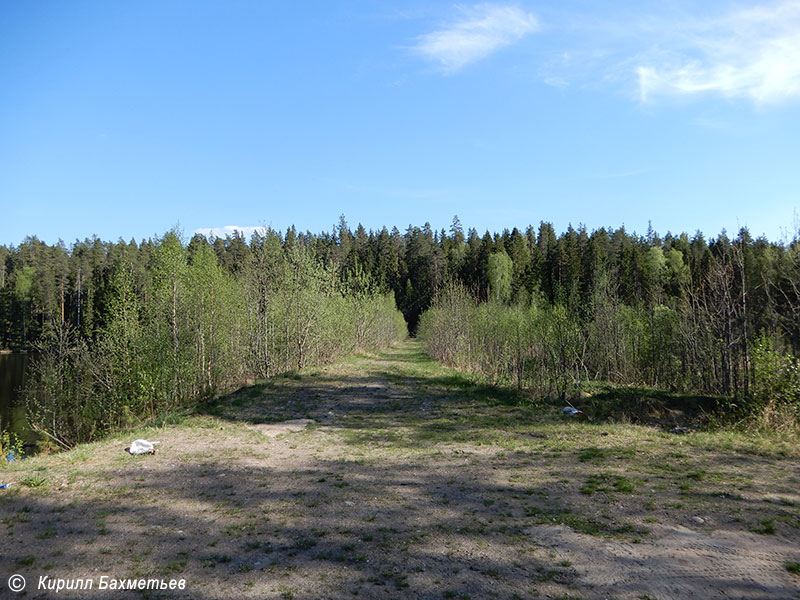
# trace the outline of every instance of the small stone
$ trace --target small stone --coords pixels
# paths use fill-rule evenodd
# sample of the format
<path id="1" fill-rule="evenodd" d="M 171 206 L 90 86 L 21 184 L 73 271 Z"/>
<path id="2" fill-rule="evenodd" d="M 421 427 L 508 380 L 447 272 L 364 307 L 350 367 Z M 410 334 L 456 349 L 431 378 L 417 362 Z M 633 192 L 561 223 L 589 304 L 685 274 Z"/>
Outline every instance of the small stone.
<path id="1" fill-rule="evenodd" d="M 696 524 L 701 525 L 705 523 L 705 521 L 702 517 L 698 516 L 693 516 L 691 519 L 692 522 Z"/>

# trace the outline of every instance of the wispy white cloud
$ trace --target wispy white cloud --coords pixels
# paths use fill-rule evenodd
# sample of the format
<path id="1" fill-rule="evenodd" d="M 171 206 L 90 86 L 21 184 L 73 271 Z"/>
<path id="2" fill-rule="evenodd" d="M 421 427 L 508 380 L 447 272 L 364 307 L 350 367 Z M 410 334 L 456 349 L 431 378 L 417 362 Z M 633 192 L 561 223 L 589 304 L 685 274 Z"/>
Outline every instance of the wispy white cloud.
<path id="1" fill-rule="evenodd" d="M 514 5 L 500 4 L 482 4 L 471 7 L 458 7 L 461 14 L 460 18 L 418 38 L 413 50 L 437 64 L 444 73 L 453 73 L 472 63 L 484 58 L 502 48 L 517 42 L 528 34 L 538 30 L 540 26 L 538 19 L 532 14 L 526 12 Z"/>
<path id="2" fill-rule="evenodd" d="M 206 228 L 199 228 L 194 230 L 194 234 L 200 234 L 210 238 L 225 238 L 229 236 L 233 236 L 237 232 L 247 239 L 251 237 L 253 233 L 257 232 L 263 234 L 266 232 L 266 228 L 262 226 L 240 226 L 231 225 L 227 226 Z"/>
<path id="3" fill-rule="evenodd" d="M 676 23 L 664 23 L 663 31 L 674 35 L 673 41 L 661 40 L 657 50 L 652 48 L 641 55 L 635 70 L 640 101 L 646 102 L 661 96 L 690 96 L 702 94 L 715 94 L 730 98 L 746 98 L 760 105 L 800 99 L 800 0 L 784 0 L 776 3 L 738 11 L 719 18 Z"/>

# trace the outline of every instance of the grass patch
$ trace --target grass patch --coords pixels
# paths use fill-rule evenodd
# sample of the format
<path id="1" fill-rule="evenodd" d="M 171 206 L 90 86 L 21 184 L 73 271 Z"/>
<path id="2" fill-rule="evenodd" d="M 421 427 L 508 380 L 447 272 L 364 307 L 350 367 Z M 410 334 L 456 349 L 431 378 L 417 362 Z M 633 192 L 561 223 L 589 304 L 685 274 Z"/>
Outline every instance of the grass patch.
<path id="1" fill-rule="evenodd" d="M 578 458 L 581 462 L 585 462 L 593 460 L 603 460 L 608 458 L 627 459 L 634 457 L 635 453 L 634 449 L 629 447 L 613 448 L 607 448 L 589 447 L 580 451 Z"/>
<path id="2" fill-rule="evenodd" d="M 296 597 L 296 593 L 294 588 L 284 585 L 279 585 L 278 589 L 281 598 L 285 600 L 292 600 Z"/>
<path id="3" fill-rule="evenodd" d="M 704 479 L 707 473 L 705 469 L 696 469 L 685 473 L 685 477 L 692 479 L 696 481 L 700 481 Z"/>
<path id="4" fill-rule="evenodd" d="M 569 510 L 551 510 L 534 507 L 525 507 L 526 516 L 533 517 L 535 524 L 562 524 L 577 532 L 599 537 L 630 537 L 634 534 L 642 535 L 648 533 L 644 530 L 638 529 L 631 525 L 625 524 L 621 525 L 610 519 L 599 519 L 592 516 L 575 513 Z"/>
<path id="5" fill-rule="evenodd" d="M 753 528 L 752 531 L 755 533 L 763 535 L 770 535 L 776 533 L 775 522 L 775 519 L 761 519 L 759 526 Z"/>
<path id="6" fill-rule="evenodd" d="M 590 496 L 598 492 L 609 494 L 615 492 L 630 494 L 635 493 L 638 482 L 625 476 L 602 473 L 603 474 L 591 475 L 584 485 L 579 489 L 582 493 Z"/>
<path id="7" fill-rule="evenodd" d="M 26 476 L 21 479 L 20 482 L 23 485 L 29 488 L 41 488 L 46 486 L 48 482 L 48 478 L 43 475 L 39 473 L 33 473 Z"/>
<path id="8" fill-rule="evenodd" d="M 580 409 L 597 421 L 622 422 L 655 426 L 667 429 L 678 425 L 682 426 L 706 420 L 706 416 L 729 404 L 729 400 L 722 396 L 709 396 L 690 393 L 681 393 L 646 387 L 617 385 L 600 382 L 592 382 L 589 386 L 591 395 L 581 401 Z"/>
<path id="9" fill-rule="evenodd" d="M 541 580 L 552 598 L 576 594 L 579 566 L 537 542 L 537 532 L 569 535 L 580 543 L 606 545 L 608 539 L 641 542 L 652 522 L 654 545 L 664 527 L 702 515 L 753 542 L 751 532 L 788 534 L 759 540 L 780 546 L 799 528 L 797 452 L 785 444 L 725 430 L 673 436 L 658 428 L 620 423 L 570 420 L 559 414 L 563 404 L 536 399 L 439 366 L 424 355 L 418 342 L 410 341 L 381 353 L 279 377 L 199 406 L 199 413 L 163 418 L 160 429 L 146 427 L 66 453 L 20 461 L 7 472 L 14 486 L 3 492 L 4 555 L 45 560 L 45 569 L 57 573 L 114 561 L 120 572 L 149 576 L 180 572 L 228 597 L 255 583 L 252 595 L 282 597 L 403 597 L 407 588 L 437 598 L 539 597 L 546 589 L 535 590 Z M 247 426 L 298 418 L 313 418 L 318 426 L 272 438 Z M 120 450 L 135 437 L 165 440 L 159 455 L 132 459 Z M 131 552 L 124 552 L 118 539 L 130 539 Z M 575 401 L 584 411 L 593 399 Z M 201 547 L 198 555 L 178 551 Z"/>
<path id="10" fill-rule="evenodd" d="M 187 564 L 187 560 L 179 560 L 175 561 L 172 561 L 166 564 L 162 571 L 163 574 L 169 574 L 181 572 L 185 568 Z"/>

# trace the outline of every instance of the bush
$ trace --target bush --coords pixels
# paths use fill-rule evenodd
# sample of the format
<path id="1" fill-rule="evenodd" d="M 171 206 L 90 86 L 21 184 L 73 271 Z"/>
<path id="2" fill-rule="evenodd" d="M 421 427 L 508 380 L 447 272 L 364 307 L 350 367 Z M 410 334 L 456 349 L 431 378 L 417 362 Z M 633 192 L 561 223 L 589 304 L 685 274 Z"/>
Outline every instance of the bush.
<path id="1" fill-rule="evenodd" d="M 223 269 L 210 245 L 197 247 L 190 256 L 172 231 L 154 247 L 145 282 L 137 282 L 131 262 L 123 256 L 110 269 L 101 314 L 104 320 L 92 338 L 81 337 L 71 326 L 55 323 L 38 348 L 25 391 L 31 426 L 61 448 L 67 448 L 155 418 L 177 408 L 233 390 L 249 377 L 268 377 L 283 372 L 332 361 L 357 351 L 374 351 L 407 335 L 406 325 L 391 293 L 382 293 L 367 273 L 345 281 L 307 249 L 294 246 L 286 249 L 267 247 L 261 263 L 254 261 L 237 276 Z"/>
<path id="2" fill-rule="evenodd" d="M 496 300 L 478 304 L 461 285 L 450 285 L 436 298 L 432 307 L 421 316 L 418 333 L 430 355 L 452 367 L 480 373 L 485 376 L 494 384 L 508 384 L 527 389 L 538 395 L 565 397 L 576 392 L 578 383 L 584 378 L 583 354 L 585 343 L 576 315 L 562 305 L 540 307 L 538 302 L 508 306 Z"/>
<path id="3" fill-rule="evenodd" d="M 800 368 L 797 357 L 790 354 L 784 354 L 774 349 L 772 340 L 763 335 L 757 342 L 752 353 L 752 360 L 754 375 L 752 398 L 748 406 L 748 422 L 760 428 L 780 431 L 791 430 L 800 431 Z"/>
<path id="4" fill-rule="evenodd" d="M 16 459 L 23 457 L 23 442 L 12 432 L 0 430 L 0 465 L 6 465 L 10 454 Z"/>

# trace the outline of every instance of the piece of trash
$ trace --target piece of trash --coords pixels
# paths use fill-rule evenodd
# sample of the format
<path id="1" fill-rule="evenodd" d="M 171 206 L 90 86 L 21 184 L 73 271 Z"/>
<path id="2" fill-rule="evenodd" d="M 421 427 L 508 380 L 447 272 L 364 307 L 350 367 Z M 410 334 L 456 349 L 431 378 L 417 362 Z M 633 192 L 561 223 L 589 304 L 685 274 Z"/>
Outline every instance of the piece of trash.
<path id="1" fill-rule="evenodd" d="M 15 453 L 11 452 L 7 455 L 6 459 L 7 463 L 11 463 L 15 461 L 16 459 Z"/>
<path id="2" fill-rule="evenodd" d="M 152 442 L 141 439 L 133 441 L 127 451 L 132 455 L 151 454 L 155 454 L 156 450 L 155 446 L 161 442 L 156 441 Z"/>
<path id="3" fill-rule="evenodd" d="M 562 409 L 562 414 L 566 416 L 576 417 L 580 417 L 585 416 L 583 412 L 574 408 L 574 407 L 569 406 Z"/>
<path id="4" fill-rule="evenodd" d="M 692 433 L 693 431 L 691 428 L 687 427 L 675 427 L 670 430 L 670 433 L 675 434 L 679 434 L 679 435 Z"/>
<path id="5" fill-rule="evenodd" d="M 7 484 L 0 484 L 0 489 L 4 489 L 8 488 L 11 484 L 9 483 L 5 483 Z"/>

